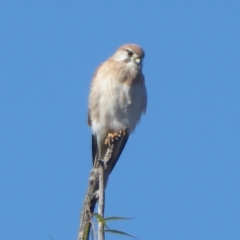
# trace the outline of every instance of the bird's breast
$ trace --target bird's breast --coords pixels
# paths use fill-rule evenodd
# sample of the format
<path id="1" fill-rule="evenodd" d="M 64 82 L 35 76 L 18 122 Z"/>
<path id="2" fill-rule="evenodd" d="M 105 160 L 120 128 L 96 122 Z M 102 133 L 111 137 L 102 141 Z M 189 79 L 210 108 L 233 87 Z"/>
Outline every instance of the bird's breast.
<path id="1" fill-rule="evenodd" d="M 130 86 L 125 83 L 120 85 L 113 93 L 112 97 L 110 97 L 107 111 L 105 116 L 109 124 L 109 128 L 115 131 L 121 130 L 127 128 L 131 131 L 133 130 L 139 121 L 142 113 L 143 113 L 142 105 L 141 103 L 143 95 L 142 91 L 141 86 L 137 85 L 133 86 Z"/>
<path id="2" fill-rule="evenodd" d="M 138 69 L 134 67 L 126 69 L 126 65 L 119 68 L 115 68 L 115 71 L 119 74 L 115 74 L 111 71 L 106 71 L 102 79 L 104 79 L 98 87 L 95 84 L 96 90 L 99 94 L 99 98 L 96 104 L 96 108 L 97 118 L 94 118 L 92 128 L 94 132 L 104 131 L 105 133 L 108 132 L 119 131 L 127 128 L 129 131 L 133 131 L 140 119 L 142 114 L 145 110 L 146 94 L 146 90 L 144 84 L 144 78 L 142 74 Z"/>

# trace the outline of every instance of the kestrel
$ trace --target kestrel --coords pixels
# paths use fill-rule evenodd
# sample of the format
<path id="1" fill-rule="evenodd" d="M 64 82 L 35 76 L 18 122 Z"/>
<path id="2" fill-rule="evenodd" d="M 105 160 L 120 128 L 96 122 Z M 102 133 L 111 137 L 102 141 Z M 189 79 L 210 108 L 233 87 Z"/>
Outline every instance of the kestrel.
<path id="1" fill-rule="evenodd" d="M 147 94 L 145 84 L 144 76 L 142 72 L 142 63 L 145 53 L 137 44 L 127 44 L 118 48 L 116 52 L 106 61 L 97 68 L 92 80 L 89 99 L 88 122 L 92 129 L 92 154 L 94 167 L 99 159 L 103 160 L 110 144 L 115 143 L 116 145 L 112 157 L 112 164 L 107 171 L 109 175 L 117 162 L 124 148 L 129 136 L 134 130 L 140 119 L 142 114 L 145 113 L 147 105 Z"/>

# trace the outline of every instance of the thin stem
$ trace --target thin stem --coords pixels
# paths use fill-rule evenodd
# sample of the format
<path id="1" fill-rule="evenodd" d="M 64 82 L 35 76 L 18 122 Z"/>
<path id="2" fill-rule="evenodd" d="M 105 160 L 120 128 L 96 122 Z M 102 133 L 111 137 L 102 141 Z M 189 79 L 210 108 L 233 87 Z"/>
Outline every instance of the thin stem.
<path id="1" fill-rule="evenodd" d="M 99 169 L 98 167 L 99 173 L 99 197 L 98 210 L 98 214 L 102 216 L 102 218 L 104 218 L 104 214 L 105 198 L 105 191 L 104 174 L 105 170 L 104 169 L 104 164 L 102 160 L 99 160 Z M 104 232 L 104 224 L 100 221 L 98 221 L 98 240 L 103 240 L 105 239 Z"/>

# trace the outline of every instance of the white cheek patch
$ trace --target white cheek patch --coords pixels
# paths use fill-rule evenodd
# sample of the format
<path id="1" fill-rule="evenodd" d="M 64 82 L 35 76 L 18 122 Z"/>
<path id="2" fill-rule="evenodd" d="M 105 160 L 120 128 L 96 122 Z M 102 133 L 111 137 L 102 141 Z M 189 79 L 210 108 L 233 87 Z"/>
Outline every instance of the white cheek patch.
<path id="1" fill-rule="evenodd" d="M 126 68 L 135 68 L 137 64 L 135 63 L 133 59 L 129 59 L 129 61 L 126 66 L 128 67 Z"/>
<path id="2" fill-rule="evenodd" d="M 120 52 L 116 55 L 115 60 L 118 61 L 122 61 L 120 62 L 125 61 L 123 62 L 128 62 L 129 58 L 127 54 L 127 52 L 123 51 L 125 52 Z"/>

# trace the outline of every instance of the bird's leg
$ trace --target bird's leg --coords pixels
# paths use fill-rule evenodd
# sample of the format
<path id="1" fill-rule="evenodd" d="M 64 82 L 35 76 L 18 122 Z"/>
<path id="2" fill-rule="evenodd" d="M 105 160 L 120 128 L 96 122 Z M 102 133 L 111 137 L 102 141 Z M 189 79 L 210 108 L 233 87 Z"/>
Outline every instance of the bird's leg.
<path id="1" fill-rule="evenodd" d="M 107 138 L 105 140 L 105 144 L 109 146 L 109 147 L 121 138 L 127 134 L 127 129 L 123 129 L 125 130 L 120 130 L 119 132 L 109 133 L 108 134 Z"/>

